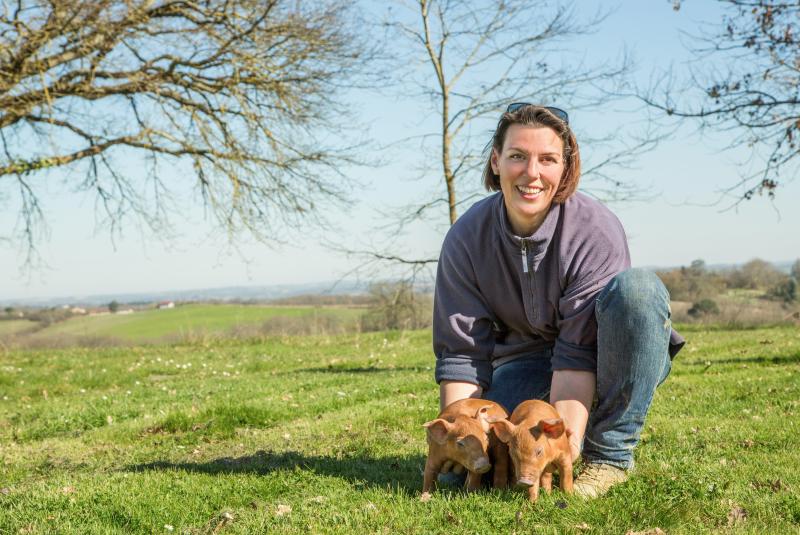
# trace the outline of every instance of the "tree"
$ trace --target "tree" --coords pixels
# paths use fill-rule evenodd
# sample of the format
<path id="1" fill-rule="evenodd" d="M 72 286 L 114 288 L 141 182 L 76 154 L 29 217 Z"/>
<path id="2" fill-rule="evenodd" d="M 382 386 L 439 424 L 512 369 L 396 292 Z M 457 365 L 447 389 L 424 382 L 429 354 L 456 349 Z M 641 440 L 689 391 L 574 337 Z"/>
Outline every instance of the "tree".
<path id="1" fill-rule="evenodd" d="M 717 304 L 714 300 L 706 298 L 694 303 L 688 311 L 688 314 L 693 317 L 715 314 L 719 314 L 720 310 Z"/>
<path id="2" fill-rule="evenodd" d="M 790 274 L 796 281 L 800 282 L 800 259 L 797 259 L 792 265 L 790 270 Z"/>
<path id="3" fill-rule="evenodd" d="M 45 170 L 64 168 L 75 190 L 92 193 L 112 233 L 131 215 L 139 217 L 153 232 L 168 229 L 170 205 L 193 184 L 201 196 L 213 222 L 232 234 L 243 229 L 263 240 L 275 239 L 281 226 L 304 217 L 319 217 L 318 204 L 343 199 L 341 164 L 353 160 L 347 148 L 332 146 L 323 135 L 333 123 L 339 125 L 345 109 L 335 100 L 342 84 L 358 71 L 368 53 L 354 26 L 355 14 L 344 0 L 302 3 L 288 0 L 206 0 L 194 3 L 181 0 L 68 0 L 56 2 L 4 2 L 0 8 L 0 180 L 0 188 L 14 193 L 19 204 L 19 225 L 13 235 L 33 252 L 40 238 L 46 213 L 36 181 Z M 162 164 L 184 165 L 165 176 Z"/>
<path id="4" fill-rule="evenodd" d="M 668 290 L 672 301 L 689 301 L 696 304 L 701 301 L 715 297 L 724 291 L 725 283 L 719 273 L 708 270 L 705 261 L 701 259 L 695 259 L 689 265 L 667 271 L 656 272 Z"/>
<path id="5" fill-rule="evenodd" d="M 783 282 L 786 277 L 784 273 L 782 273 L 770 263 L 757 258 L 751 260 L 732 272 L 729 278 L 731 286 L 735 288 L 758 289 L 766 290 Z"/>
<path id="6" fill-rule="evenodd" d="M 417 0 L 404 3 L 389 24 L 397 43 L 405 43 L 410 53 L 399 57 L 402 64 L 395 66 L 404 94 L 418 95 L 423 116 L 436 118 L 435 131 L 421 136 L 425 162 L 436 162 L 436 169 L 424 168 L 423 178 L 433 186 L 422 202 L 398 208 L 386 215 L 388 234 L 399 237 L 403 228 L 415 222 L 441 222 L 454 223 L 463 207 L 481 197 L 479 173 L 486 156 L 482 152 L 496 121 L 509 103 L 521 101 L 565 107 L 572 111 L 606 105 L 610 99 L 608 92 L 589 93 L 599 85 L 616 82 L 628 72 L 631 65 L 625 58 L 615 64 L 591 64 L 565 61 L 565 43 L 570 39 L 592 32 L 606 18 L 604 13 L 586 15 L 568 4 L 559 2 L 537 2 L 535 8 L 525 0 L 463 2 L 446 0 Z M 649 136 L 628 140 L 627 146 L 610 151 L 592 165 L 584 165 L 583 175 L 595 177 L 593 192 L 606 198 L 627 198 L 637 191 L 605 174 L 610 166 L 629 164 L 643 151 L 653 147 L 659 139 Z M 410 256 L 398 253 L 395 243 L 383 242 L 359 251 L 346 251 L 366 259 L 365 265 L 378 263 L 409 267 L 414 273 L 436 261 L 435 255 L 424 256 L 419 251 Z M 594 142 L 596 147 L 608 141 L 582 137 L 582 147 Z M 616 131 L 612 137 L 618 143 L 622 137 Z"/>
<path id="7" fill-rule="evenodd" d="M 540 2 L 534 10 L 528 2 L 520 0 L 496 2 L 463 3 L 443 0 L 417 0 L 416 25 L 397 24 L 396 29 L 413 45 L 424 52 L 428 75 L 417 81 L 421 92 L 429 97 L 432 110 L 440 118 L 440 127 L 437 132 L 444 196 L 426 204 L 425 208 L 437 203 L 446 203 L 450 225 L 456 221 L 459 205 L 473 197 L 458 198 L 457 185 L 462 176 L 473 177 L 484 161 L 469 127 L 482 120 L 495 120 L 508 103 L 519 101 L 567 106 L 572 109 L 580 105 L 596 106 L 608 100 L 606 95 L 589 97 L 583 89 L 623 76 L 631 66 L 626 60 L 614 65 L 554 64 L 551 54 L 570 38 L 591 32 L 606 18 L 602 12 L 588 18 L 579 16 L 576 9 L 559 3 Z M 596 173 L 607 180 L 613 190 L 623 186 L 600 172 L 611 162 L 607 160 L 592 168 L 585 169 L 584 174 Z M 647 139 L 638 148 L 649 147 L 654 140 Z M 635 155 L 635 151 L 625 154 L 628 162 Z M 622 154 L 612 156 L 611 160 L 618 161 Z M 487 141 L 481 131 L 481 145 Z"/>
<path id="8" fill-rule="evenodd" d="M 393 330 L 418 329 L 430 326 L 432 301 L 431 296 L 418 293 L 410 281 L 399 281 L 397 282 L 377 282 L 370 285 L 369 294 L 370 301 L 368 310 L 364 316 L 363 321 L 365 330 Z"/>
<path id="9" fill-rule="evenodd" d="M 800 2 L 768 0 L 718 0 L 728 11 L 713 31 L 707 31 L 697 39 L 694 51 L 697 57 L 697 68 L 692 73 L 688 87 L 675 88 L 670 74 L 656 86 L 665 93 L 657 96 L 654 87 L 640 95 L 645 102 L 671 116 L 698 120 L 703 127 L 736 132 L 733 146 L 748 148 L 756 146 L 767 150 L 756 173 L 743 175 L 740 181 L 727 189 L 726 193 L 734 193 L 739 201 L 752 198 L 755 194 L 765 194 L 772 199 L 780 185 L 795 177 L 800 159 L 800 94 L 797 90 L 800 85 Z M 726 68 L 713 68 L 715 58 Z"/>
<path id="10" fill-rule="evenodd" d="M 115 314 L 119 309 L 119 304 L 116 300 L 112 300 L 109 304 L 108 307 L 109 311 L 113 314 Z"/>
<path id="11" fill-rule="evenodd" d="M 797 281 L 794 277 L 788 276 L 768 290 L 768 294 L 772 297 L 781 300 L 785 303 L 790 303 L 796 300 L 797 296 Z"/>
<path id="12" fill-rule="evenodd" d="M 690 275 L 699 277 L 703 275 L 706 271 L 706 265 L 704 260 L 700 259 L 696 259 L 691 262 L 687 270 Z"/>

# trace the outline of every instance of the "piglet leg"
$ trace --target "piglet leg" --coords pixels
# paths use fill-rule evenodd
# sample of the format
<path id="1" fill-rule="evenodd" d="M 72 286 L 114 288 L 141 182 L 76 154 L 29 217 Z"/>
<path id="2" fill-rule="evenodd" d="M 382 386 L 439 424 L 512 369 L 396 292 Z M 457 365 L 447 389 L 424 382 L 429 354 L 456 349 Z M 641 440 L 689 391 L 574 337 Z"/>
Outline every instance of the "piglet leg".
<path id="1" fill-rule="evenodd" d="M 500 441 L 493 447 L 494 463 L 493 488 L 507 488 L 509 475 L 509 459 L 508 446 Z"/>
<path id="2" fill-rule="evenodd" d="M 572 493 L 573 489 L 573 466 L 571 460 L 571 455 L 565 455 L 561 457 L 558 467 L 560 476 L 560 487 L 563 492 L 568 493 Z"/>
<path id="3" fill-rule="evenodd" d="M 468 491 L 474 491 L 479 489 L 481 485 L 482 474 L 468 470 L 468 474 L 466 482 L 466 487 Z"/>
<path id="4" fill-rule="evenodd" d="M 433 458 L 429 456 L 426 463 L 424 471 L 423 489 L 423 493 L 427 493 L 431 491 L 435 480 L 443 464 L 443 461 Z"/>
<path id="5" fill-rule="evenodd" d="M 540 485 L 543 490 L 548 493 L 552 490 L 553 468 L 548 466 L 542 473 L 540 477 Z"/>
<path id="6" fill-rule="evenodd" d="M 539 483 L 538 478 L 528 489 L 529 501 L 533 503 L 537 501 L 539 493 Z"/>

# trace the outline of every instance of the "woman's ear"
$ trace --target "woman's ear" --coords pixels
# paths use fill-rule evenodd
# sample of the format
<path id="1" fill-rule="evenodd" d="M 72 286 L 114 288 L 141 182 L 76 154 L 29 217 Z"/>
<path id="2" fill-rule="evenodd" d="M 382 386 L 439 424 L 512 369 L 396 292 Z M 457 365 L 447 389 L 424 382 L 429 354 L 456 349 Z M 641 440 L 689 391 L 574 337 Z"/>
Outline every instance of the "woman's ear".
<path id="1" fill-rule="evenodd" d="M 494 147 L 492 149 L 490 161 L 493 173 L 499 176 L 499 163 L 498 165 L 499 155 Z"/>

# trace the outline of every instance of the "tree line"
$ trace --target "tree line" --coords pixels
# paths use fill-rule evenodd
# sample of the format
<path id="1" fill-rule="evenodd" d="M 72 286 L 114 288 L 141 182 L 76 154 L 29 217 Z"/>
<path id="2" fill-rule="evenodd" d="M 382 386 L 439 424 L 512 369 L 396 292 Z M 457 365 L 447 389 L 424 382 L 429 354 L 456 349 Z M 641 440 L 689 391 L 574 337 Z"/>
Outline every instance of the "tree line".
<path id="1" fill-rule="evenodd" d="M 743 290 L 751 296 L 778 301 L 787 304 L 798 302 L 798 283 L 800 279 L 800 258 L 794 262 L 788 273 L 780 270 L 770 263 L 760 259 L 753 259 L 738 267 L 727 269 L 709 269 L 703 260 L 695 260 L 690 265 L 668 270 L 662 270 L 657 273 L 669 291 L 671 300 L 692 303 L 693 308 L 689 310 L 690 315 L 700 315 L 718 311 L 715 298 L 732 290 Z"/>

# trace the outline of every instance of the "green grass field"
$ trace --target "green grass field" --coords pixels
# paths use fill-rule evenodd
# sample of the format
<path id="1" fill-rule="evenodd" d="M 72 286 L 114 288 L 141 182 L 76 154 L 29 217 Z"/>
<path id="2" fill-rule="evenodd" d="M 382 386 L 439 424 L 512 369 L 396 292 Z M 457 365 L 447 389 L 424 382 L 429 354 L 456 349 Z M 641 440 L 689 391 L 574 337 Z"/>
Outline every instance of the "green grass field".
<path id="1" fill-rule="evenodd" d="M 150 343 L 162 341 L 179 341 L 196 337 L 226 335 L 237 329 L 256 329 L 267 322 L 279 320 L 296 323 L 321 321 L 329 324 L 332 319 L 350 325 L 355 323 L 364 310 L 344 307 L 326 307 L 322 308 L 246 305 L 208 304 L 189 304 L 170 309 L 159 310 L 153 309 L 138 311 L 132 314 L 112 314 L 89 316 L 76 316 L 62 322 L 55 323 L 27 337 L 29 340 L 43 342 L 51 340 L 91 338 L 110 342 L 117 341 L 125 343 Z M 0 331 L 0 337 L 13 333 Z M 0 322 L 1 330 L 4 323 L 20 323 L 15 322 Z"/>
<path id="2" fill-rule="evenodd" d="M 637 468 L 631 479 L 600 500 L 586 501 L 556 492 L 531 506 L 522 492 L 484 491 L 469 495 L 457 490 L 438 490 L 427 504 L 419 500 L 426 449 L 422 423 L 436 416 L 438 395 L 433 379 L 430 331 L 310 337 L 279 337 L 260 342 L 221 341 L 216 344 L 4 352 L 0 357 L 0 533 L 571 533 L 622 534 L 659 528 L 667 533 L 800 533 L 800 447 L 800 331 L 786 327 L 734 331 L 684 327 L 689 343 L 676 361 L 670 379 L 658 390 L 637 455 Z"/>

